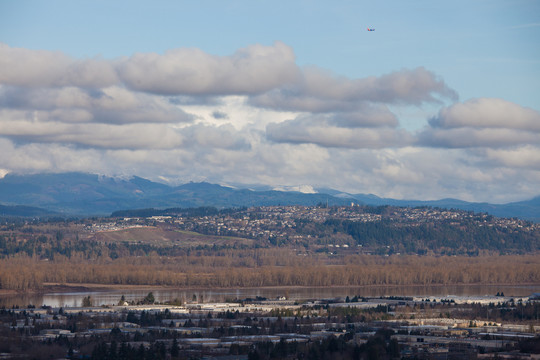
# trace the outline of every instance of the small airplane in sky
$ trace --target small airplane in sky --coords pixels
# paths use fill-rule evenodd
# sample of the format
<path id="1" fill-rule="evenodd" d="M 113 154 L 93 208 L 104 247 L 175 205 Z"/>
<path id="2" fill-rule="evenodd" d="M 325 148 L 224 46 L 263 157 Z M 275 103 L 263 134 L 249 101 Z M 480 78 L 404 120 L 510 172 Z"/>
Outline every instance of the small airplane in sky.
<path id="1" fill-rule="evenodd" d="M 368 26 L 367 31 L 375 31 L 375 28 L 369 28 Z"/>

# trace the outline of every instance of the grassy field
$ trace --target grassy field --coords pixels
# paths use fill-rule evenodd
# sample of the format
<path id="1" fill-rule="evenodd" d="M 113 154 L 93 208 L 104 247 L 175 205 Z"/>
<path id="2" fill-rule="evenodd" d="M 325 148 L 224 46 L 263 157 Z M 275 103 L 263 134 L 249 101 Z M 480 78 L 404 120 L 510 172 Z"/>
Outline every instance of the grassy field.
<path id="1" fill-rule="evenodd" d="M 166 247 L 173 246 L 186 247 L 209 246 L 215 245 L 218 246 L 252 246 L 254 241 L 249 239 L 225 236 L 217 236 L 205 235 L 193 232 L 186 231 L 172 230 L 156 227 L 144 227 L 140 228 L 134 228 L 112 231 L 106 231 L 95 233 L 90 239 L 102 242 L 112 243 L 115 242 L 123 242 L 144 244 L 148 244 L 159 247 L 162 246 Z"/>

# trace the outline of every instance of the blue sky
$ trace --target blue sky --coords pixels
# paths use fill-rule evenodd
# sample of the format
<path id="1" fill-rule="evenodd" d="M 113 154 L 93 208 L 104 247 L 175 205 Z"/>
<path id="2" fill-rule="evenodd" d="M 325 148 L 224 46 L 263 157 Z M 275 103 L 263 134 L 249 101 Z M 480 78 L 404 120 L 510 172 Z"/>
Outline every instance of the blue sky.
<path id="1" fill-rule="evenodd" d="M 172 48 L 195 47 L 209 53 L 224 56 L 250 44 L 270 45 L 275 41 L 281 41 L 294 48 L 298 65 L 315 65 L 352 78 L 385 74 L 403 68 L 423 66 L 440 75 L 465 98 L 486 96 L 499 97 L 538 109 L 540 86 L 540 46 L 540 0 L 484 0 L 444 2 L 423 0 L 409 1 L 341 1 L 330 4 L 326 1 L 299 1 L 285 2 L 265 1 L 40 1 L 4 1 L 0 3 L 0 33 L 4 42 L 11 46 L 62 51 L 77 58 L 101 56 L 107 58 L 128 56 L 136 52 L 164 52 Z M 365 32 L 367 26 L 376 27 L 376 32 Z"/>
<path id="2" fill-rule="evenodd" d="M 373 193 L 380 196 L 433 199 L 452 196 L 466 200 L 504 202 L 539 196 L 540 180 L 540 0 L 408 1 L 287 1 L 0 1 L 0 65 L 0 149 L 13 155 L 0 161 L 1 172 L 86 171 L 116 176 L 138 175 L 167 182 L 208 181 L 229 184 L 263 184 L 278 188 L 330 187 L 350 192 Z"/>

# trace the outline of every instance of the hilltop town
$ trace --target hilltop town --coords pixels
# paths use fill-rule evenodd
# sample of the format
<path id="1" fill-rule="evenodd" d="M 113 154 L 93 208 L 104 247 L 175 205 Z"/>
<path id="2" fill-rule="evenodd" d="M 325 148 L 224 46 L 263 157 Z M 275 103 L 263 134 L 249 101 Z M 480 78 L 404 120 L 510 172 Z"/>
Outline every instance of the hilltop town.
<path id="1" fill-rule="evenodd" d="M 333 207 L 321 206 L 270 206 L 217 211 L 207 214 L 194 215 L 173 209 L 159 212 L 165 214 L 153 215 L 151 210 L 147 210 L 147 216 L 119 217 L 110 222 L 90 224 L 86 229 L 91 232 L 111 231 L 143 226 L 158 226 L 196 232 L 209 235 L 240 237 L 258 240 L 258 246 L 273 245 L 301 244 L 307 246 L 315 246 L 322 245 L 342 249 L 363 247 L 362 253 L 416 253 L 437 252 L 441 250 L 457 253 L 474 250 L 495 250 L 505 252 L 535 251 L 540 249 L 540 224 L 514 219 L 502 218 L 460 210 L 449 210 L 425 207 L 416 208 L 384 206 L 378 207 L 360 206 L 353 204 L 349 206 L 337 206 Z M 403 236 L 397 236 L 397 232 L 409 232 L 413 246 L 402 246 Z M 479 234 L 488 239 L 487 243 L 469 242 Z M 510 242 L 506 238 L 513 238 Z"/>

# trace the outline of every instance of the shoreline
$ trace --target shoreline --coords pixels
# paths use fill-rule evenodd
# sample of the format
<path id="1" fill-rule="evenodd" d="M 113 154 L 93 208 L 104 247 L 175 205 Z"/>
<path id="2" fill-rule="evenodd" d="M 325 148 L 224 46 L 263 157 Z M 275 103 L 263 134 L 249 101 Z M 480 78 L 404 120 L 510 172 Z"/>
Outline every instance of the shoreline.
<path id="1" fill-rule="evenodd" d="M 378 284 L 372 285 L 345 285 L 323 286 L 272 286 L 250 287 L 203 287 L 199 286 L 187 287 L 180 287 L 157 285 L 131 285 L 80 283 L 45 283 L 41 289 L 33 289 L 26 291 L 22 291 L 7 289 L 0 289 L 0 296 L 37 295 L 52 294 L 75 293 L 98 292 L 105 292 L 113 290 L 138 291 L 163 291 L 167 290 L 188 291 L 214 290 L 219 291 L 230 289 L 281 289 L 285 290 L 296 289 L 340 288 L 377 289 L 386 288 L 390 289 L 401 288 L 422 288 L 465 287 L 482 286 L 491 287 L 503 286 L 506 287 L 519 287 L 540 286 L 540 283 L 524 283 L 510 284 L 506 283 L 486 284 L 482 283 L 454 284 L 437 284 L 421 285 L 417 284 L 403 285 L 382 285 Z"/>

